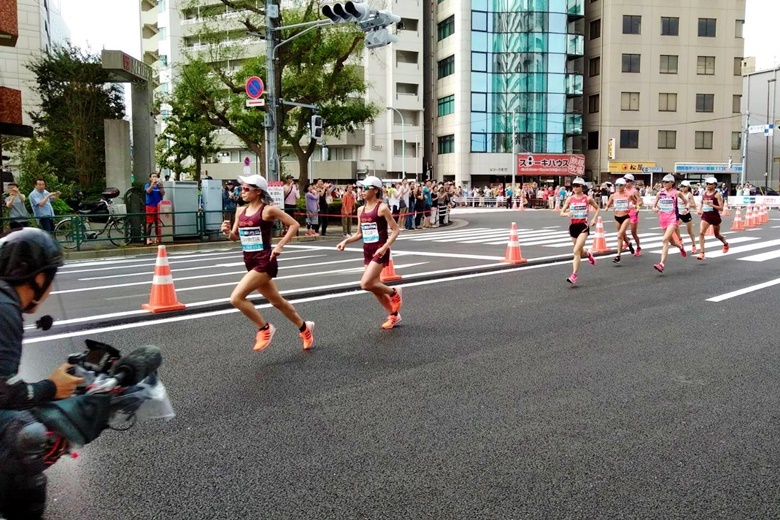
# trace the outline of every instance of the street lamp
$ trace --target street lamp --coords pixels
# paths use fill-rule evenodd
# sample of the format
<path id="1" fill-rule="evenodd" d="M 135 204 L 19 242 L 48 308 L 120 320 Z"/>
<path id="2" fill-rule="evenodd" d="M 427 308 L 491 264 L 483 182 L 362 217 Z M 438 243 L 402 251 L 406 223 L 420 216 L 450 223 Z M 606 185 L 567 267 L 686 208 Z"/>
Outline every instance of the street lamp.
<path id="1" fill-rule="evenodd" d="M 392 107 L 387 107 L 388 110 L 392 110 L 396 112 L 400 116 L 401 120 L 402 130 L 402 172 L 403 178 L 406 178 L 405 161 L 405 121 L 402 113 L 398 110 Z"/>
<path id="2" fill-rule="evenodd" d="M 769 165 L 770 135 L 771 132 L 772 142 L 774 139 L 774 131 L 769 130 L 770 121 L 774 122 L 774 117 L 773 113 L 770 120 L 770 95 L 769 84 L 772 83 L 774 88 L 776 82 L 776 78 L 774 78 L 767 80 L 767 92 L 766 115 L 767 126 L 765 162 L 765 193 L 768 189 L 769 183 L 770 163 Z M 772 108 L 774 114 L 775 109 L 774 102 Z"/>

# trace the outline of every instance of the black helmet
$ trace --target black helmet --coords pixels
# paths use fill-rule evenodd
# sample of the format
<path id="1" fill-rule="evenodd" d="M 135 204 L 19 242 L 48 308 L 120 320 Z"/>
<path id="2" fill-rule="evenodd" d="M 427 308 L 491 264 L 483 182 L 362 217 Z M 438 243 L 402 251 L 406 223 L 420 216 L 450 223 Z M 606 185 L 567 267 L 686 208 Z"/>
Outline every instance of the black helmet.
<path id="1" fill-rule="evenodd" d="M 10 233 L 0 239 L 0 279 L 12 284 L 12 285 L 31 281 L 39 273 L 45 272 L 52 279 L 57 269 L 63 265 L 63 257 L 60 245 L 49 233 L 37 228 L 25 228 Z"/>

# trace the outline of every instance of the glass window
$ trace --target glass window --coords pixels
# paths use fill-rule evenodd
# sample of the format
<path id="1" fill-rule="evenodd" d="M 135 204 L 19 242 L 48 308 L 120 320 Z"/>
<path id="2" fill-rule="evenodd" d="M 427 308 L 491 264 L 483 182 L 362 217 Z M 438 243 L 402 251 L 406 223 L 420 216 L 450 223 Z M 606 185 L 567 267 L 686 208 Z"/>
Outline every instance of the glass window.
<path id="1" fill-rule="evenodd" d="M 659 111 L 666 112 L 677 112 L 677 93 L 659 93 Z"/>
<path id="2" fill-rule="evenodd" d="M 714 112 L 714 94 L 696 94 L 696 112 Z"/>
<path id="3" fill-rule="evenodd" d="M 676 131 L 666 130 L 658 130 L 658 149 L 676 149 Z"/>
<path id="4" fill-rule="evenodd" d="M 679 36 L 679 17 L 661 17 L 661 35 L 675 36 Z"/>
<path id="5" fill-rule="evenodd" d="M 716 18 L 698 18 L 698 37 L 716 37 Z"/>
<path id="6" fill-rule="evenodd" d="M 620 130 L 620 148 L 639 148 L 639 130 Z"/>
<path id="7" fill-rule="evenodd" d="M 598 113 L 600 109 L 600 96 L 601 95 L 598 94 L 589 96 L 588 101 L 588 113 L 592 114 L 594 113 Z"/>
<path id="8" fill-rule="evenodd" d="M 566 93 L 565 74 L 547 74 L 547 91 L 555 94 L 562 93 Z M 538 91 L 544 91 L 542 90 L 535 90 Z"/>
<path id="9" fill-rule="evenodd" d="M 567 51 L 567 34 L 548 34 L 548 52 L 552 53 L 565 54 Z"/>
<path id="10" fill-rule="evenodd" d="M 622 54 L 622 72 L 627 73 L 640 73 L 641 56 L 640 54 Z"/>
<path id="11" fill-rule="evenodd" d="M 623 15 L 623 34 L 641 34 L 641 16 L 629 15 Z"/>
<path id="12" fill-rule="evenodd" d="M 167 39 L 167 27 L 160 27 L 159 30 L 158 36 L 159 40 L 163 40 Z"/>
<path id="13" fill-rule="evenodd" d="M 742 74 L 742 62 L 743 58 L 741 57 L 735 57 L 733 63 L 733 75 L 736 76 L 741 76 Z"/>
<path id="14" fill-rule="evenodd" d="M 589 76 L 592 77 L 600 75 L 600 57 L 596 57 L 589 60 Z"/>
<path id="15" fill-rule="evenodd" d="M 471 152 L 478 153 L 483 153 L 487 152 L 487 134 L 483 133 L 471 133 Z"/>
<path id="16" fill-rule="evenodd" d="M 447 76 L 454 74 L 454 54 L 438 62 L 438 79 L 441 79 Z"/>
<path id="17" fill-rule="evenodd" d="M 735 37 L 738 38 L 743 38 L 744 22 L 744 20 L 736 20 L 735 23 Z"/>
<path id="18" fill-rule="evenodd" d="M 473 32 L 471 40 L 471 50 L 475 51 L 479 51 L 486 52 L 489 50 L 488 45 L 488 33 L 484 32 Z"/>
<path id="19" fill-rule="evenodd" d="M 598 130 L 593 132 L 587 132 L 587 150 L 595 150 L 599 149 L 599 134 Z"/>
<path id="20" fill-rule="evenodd" d="M 695 131 L 695 149 L 713 149 L 713 131 Z"/>
<path id="21" fill-rule="evenodd" d="M 601 35 L 601 21 L 602 20 L 598 19 L 590 22 L 589 31 L 589 39 L 591 40 L 599 38 Z"/>
<path id="22" fill-rule="evenodd" d="M 454 15 L 453 15 L 438 24 L 438 41 L 441 41 L 454 33 L 455 25 L 454 19 Z"/>
<path id="23" fill-rule="evenodd" d="M 547 95 L 547 111 L 551 113 L 566 113 L 566 94 L 555 94 L 551 93 Z M 544 94 L 535 94 L 542 100 L 537 100 L 534 110 L 538 112 L 544 110 Z"/>
<path id="24" fill-rule="evenodd" d="M 547 54 L 548 66 L 547 70 L 551 72 L 562 72 L 566 71 L 566 55 L 562 54 Z"/>
<path id="25" fill-rule="evenodd" d="M 740 150 L 742 146 L 742 132 L 732 132 L 731 137 L 731 150 Z"/>
<path id="26" fill-rule="evenodd" d="M 732 112 L 735 113 L 741 113 L 741 104 L 742 96 L 740 95 L 733 95 L 732 106 Z"/>
<path id="27" fill-rule="evenodd" d="M 471 52 L 472 68 L 471 66 L 472 71 L 481 72 L 487 72 L 487 53 L 477 52 Z"/>
<path id="28" fill-rule="evenodd" d="M 487 13 L 478 11 L 472 11 L 472 31 L 476 31 L 485 32 L 488 30 L 487 23 Z"/>
<path id="29" fill-rule="evenodd" d="M 715 56 L 698 56 L 697 61 L 697 75 L 715 75 Z"/>
<path id="30" fill-rule="evenodd" d="M 639 102 L 640 92 L 621 92 L 621 111 L 639 111 Z"/>
<path id="31" fill-rule="evenodd" d="M 678 55 L 660 55 L 660 74 L 678 74 Z"/>
<path id="32" fill-rule="evenodd" d="M 474 92 L 488 92 L 488 75 L 485 73 L 473 72 L 471 75 L 471 90 Z"/>
<path id="33" fill-rule="evenodd" d="M 438 116 L 440 117 L 454 113 L 454 95 L 451 95 L 438 99 Z"/>
<path id="34" fill-rule="evenodd" d="M 441 136 L 437 138 L 438 144 L 438 153 L 441 154 L 454 153 L 454 133 L 453 135 Z"/>
<path id="35" fill-rule="evenodd" d="M 472 93 L 471 96 L 472 111 L 477 112 L 486 112 L 487 108 L 487 94 L 483 93 Z"/>

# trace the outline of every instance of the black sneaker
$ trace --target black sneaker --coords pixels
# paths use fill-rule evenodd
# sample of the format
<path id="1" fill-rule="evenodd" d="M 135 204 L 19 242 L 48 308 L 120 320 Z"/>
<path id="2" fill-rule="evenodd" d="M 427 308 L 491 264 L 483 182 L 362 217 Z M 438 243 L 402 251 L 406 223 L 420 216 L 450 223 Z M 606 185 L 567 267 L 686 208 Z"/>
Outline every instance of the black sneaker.
<path id="1" fill-rule="evenodd" d="M 627 244 L 629 250 L 632 255 L 633 255 L 635 251 L 632 243 L 629 241 Z"/>

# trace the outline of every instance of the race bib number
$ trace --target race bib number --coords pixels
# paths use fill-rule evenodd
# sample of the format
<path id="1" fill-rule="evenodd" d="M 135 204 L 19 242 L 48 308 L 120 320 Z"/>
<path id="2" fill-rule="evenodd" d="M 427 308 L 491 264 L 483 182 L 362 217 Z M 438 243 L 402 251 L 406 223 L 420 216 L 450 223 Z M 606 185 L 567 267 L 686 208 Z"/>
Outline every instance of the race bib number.
<path id="1" fill-rule="evenodd" d="M 669 213 L 674 211 L 674 200 L 671 198 L 663 198 L 659 200 L 658 206 L 660 212 Z"/>
<path id="2" fill-rule="evenodd" d="M 575 203 L 570 205 L 571 213 L 571 219 L 577 219 L 582 220 L 587 219 L 588 210 L 587 207 L 587 203 Z"/>
<path id="3" fill-rule="evenodd" d="M 619 199 L 615 200 L 615 211 L 627 211 L 629 207 L 627 199 Z"/>
<path id="4" fill-rule="evenodd" d="M 247 252 L 262 251 L 263 249 L 263 241 L 260 227 L 245 227 L 238 229 L 242 250 Z"/>
<path id="5" fill-rule="evenodd" d="M 377 243 L 379 240 L 379 234 L 376 222 L 365 222 L 361 224 L 361 229 L 364 243 Z"/>
<path id="6" fill-rule="evenodd" d="M 702 208 L 704 212 L 710 212 L 714 211 L 714 209 L 712 201 L 703 201 L 703 206 Z"/>

